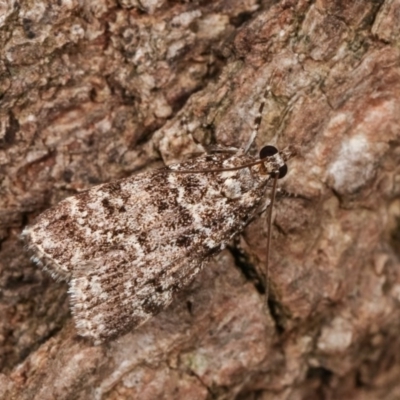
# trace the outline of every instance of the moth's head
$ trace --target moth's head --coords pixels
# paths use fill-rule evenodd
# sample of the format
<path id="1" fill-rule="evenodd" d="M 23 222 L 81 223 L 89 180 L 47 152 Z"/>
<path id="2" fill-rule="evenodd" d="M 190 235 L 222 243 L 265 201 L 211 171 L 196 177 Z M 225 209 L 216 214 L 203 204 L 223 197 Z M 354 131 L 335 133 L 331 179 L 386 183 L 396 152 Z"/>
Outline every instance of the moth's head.
<path id="1" fill-rule="evenodd" d="M 287 174 L 288 170 L 286 163 L 294 154 L 293 150 L 287 148 L 282 151 L 278 151 L 276 147 L 269 145 L 262 147 L 259 154 L 260 161 L 265 161 L 260 163 L 260 173 L 265 174 L 273 175 L 277 174 L 279 179 L 283 178 Z"/>

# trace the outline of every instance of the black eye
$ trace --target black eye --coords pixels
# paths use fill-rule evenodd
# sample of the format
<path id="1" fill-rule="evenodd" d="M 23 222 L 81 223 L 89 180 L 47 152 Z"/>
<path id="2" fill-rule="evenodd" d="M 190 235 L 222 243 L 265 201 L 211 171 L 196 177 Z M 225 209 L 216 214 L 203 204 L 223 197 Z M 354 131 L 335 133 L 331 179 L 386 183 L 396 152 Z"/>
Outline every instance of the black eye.
<path id="1" fill-rule="evenodd" d="M 260 151 L 259 155 L 260 159 L 264 159 L 264 158 L 272 156 L 278 153 L 278 150 L 273 146 L 271 146 L 267 145 L 269 146 L 264 146 Z"/>
<path id="2" fill-rule="evenodd" d="M 281 168 L 280 166 L 278 178 L 279 179 L 283 178 L 287 173 L 288 171 L 288 169 L 286 164 L 284 164 Z"/>
<path id="3" fill-rule="evenodd" d="M 259 157 L 261 158 L 259 159 L 264 159 L 264 158 L 272 156 L 278 153 L 278 149 L 273 146 L 267 145 L 269 146 L 264 146 L 260 151 Z M 280 166 L 279 172 L 278 179 L 280 179 L 284 177 L 287 174 L 288 170 L 287 166 L 286 164 L 281 167 Z"/>

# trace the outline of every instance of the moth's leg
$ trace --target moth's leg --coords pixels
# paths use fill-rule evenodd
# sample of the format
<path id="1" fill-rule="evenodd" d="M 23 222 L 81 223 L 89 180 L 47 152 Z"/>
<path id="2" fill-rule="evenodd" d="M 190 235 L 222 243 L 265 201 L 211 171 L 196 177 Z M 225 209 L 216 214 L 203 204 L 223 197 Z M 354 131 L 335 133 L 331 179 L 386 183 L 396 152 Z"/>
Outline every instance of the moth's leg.
<path id="1" fill-rule="evenodd" d="M 183 117 L 182 120 L 181 124 L 185 127 L 186 130 L 188 135 L 190 135 L 193 140 L 196 144 L 200 144 L 204 149 L 206 153 L 206 154 L 223 153 L 231 154 L 235 154 L 237 153 L 239 149 L 235 147 L 229 147 L 217 144 L 207 145 L 205 145 L 201 143 L 193 136 L 189 130 L 186 117 Z"/>
<path id="2" fill-rule="evenodd" d="M 244 147 L 241 151 L 246 154 L 250 149 L 257 137 L 262 118 L 263 113 L 266 101 L 269 97 L 273 97 L 273 94 L 271 90 L 271 83 L 275 74 L 275 70 L 271 75 L 269 82 L 265 89 L 263 97 L 259 105 L 258 113 L 254 119 L 253 124 L 253 128 L 249 139 Z M 296 95 L 290 100 L 281 116 L 280 120 L 275 136 L 279 137 L 279 136 L 284 128 L 284 122 L 287 116 L 300 96 L 304 95 L 301 92 Z"/>
<path id="3" fill-rule="evenodd" d="M 236 266 L 240 269 L 247 280 L 253 283 L 257 290 L 261 294 L 265 293 L 264 279 L 262 271 L 259 270 L 254 263 L 254 261 L 251 256 L 251 252 L 248 244 L 245 239 L 244 235 L 236 235 L 233 240 L 233 245 L 228 247 L 229 250 L 234 257 Z"/>
<path id="4" fill-rule="evenodd" d="M 277 188 L 276 193 L 276 197 L 279 199 L 286 198 L 303 199 L 301 200 L 311 201 L 311 199 L 303 195 L 297 193 L 289 192 L 286 190 L 282 188 Z"/>
<path id="5" fill-rule="evenodd" d="M 235 259 L 236 263 L 248 280 L 252 281 L 258 292 L 263 295 L 268 299 L 269 285 L 269 273 L 268 269 L 262 266 L 258 267 L 252 259 L 249 246 L 245 238 L 245 234 L 234 236 L 234 242 L 233 247 L 229 247 L 231 252 Z M 271 197 L 266 195 L 264 203 L 260 204 L 257 210 L 248 223 L 250 223 L 258 218 L 267 211 L 269 211 L 268 207 L 271 205 Z M 270 222 L 268 229 L 271 229 L 271 224 Z M 266 262 L 268 268 L 268 259 Z"/>
<path id="6" fill-rule="evenodd" d="M 282 188 L 278 188 L 276 192 L 277 199 L 278 198 L 296 198 L 300 196 L 298 194 L 289 192 Z"/>
<path id="7" fill-rule="evenodd" d="M 243 150 L 244 154 L 248 153 L 248 152 L 250 148 L 254 142 L 258 134 L 258 131 L 261 123 L 262 117 L 262 113 L 266 102 L 265 97 L 267 95 L 264 95 L 263 99 L 260 104 L 257 115 L 256 116 L 253 122 L 253 128 L 250 137 Z M 269 93 L 269 86 L 267 90 Z"/>
<path id="8" fill-rule="evenodd" d="M 310 199 L 304 196 L 294 193 L 289 192 L 284 189 L 280 188 L 276 188 L 276 197 L 277 199 L 286 198 L 293 198 L 306 200 L 310 201 Z M 265 201 L 260 205 L 259 206 L 252 220 L 257 218 L 263 214 L 268 209 L 270 202 L 270 198 L 266 195 Z M 266 189 L 272 189 L 272 185 L 268 185 Z"/>
<path id="9" fill-rule="evenodd" d="M 207 146 L 206 149 L 207 153 L 213 154 L 214 153 L 220 153 L 235 154 L 237 153 L 239 149 L 234 147 L 226 147 L 215 145 L 210 145 L 212 146 Z"/>
<path id="10" fill-rule="evenodd" d="M 271 202 L 270 198 L 266 196 L 264 201 L 259 205 L 253 218 L 255 219 L 259 217 L 267 211 L 269 206 Z"/>
<path id="11" fill-rule="evenodd" d="M 253 128 L 250 136 L 248 141 L 242 150 L 244 154 L 247 154 L 251 147 L 257 137 L 262 118 L 263 113 L 266 101 L 271 94 L 271 86 L 270 84 L 274 76 L 274 72 L 273 72 L 269 80 L 269 82 L 265 89 L 264 94 L 260 103 L 259 106 L 258 112 L 253 122 Z"/>
<path id="12" fill-rule="evenodd" d="M 237 153 L 239 149 L 234 147 L 226 147 L 215 145 L 206 146 L 202 145 L 205 151 L 205 153 L 191 153 L 192 158 L 196 157 L 201 156 L 205 154 L 213 154 L 217 153 L 221 154 L 233 154 L 231 155 L 237 154 Z"/>

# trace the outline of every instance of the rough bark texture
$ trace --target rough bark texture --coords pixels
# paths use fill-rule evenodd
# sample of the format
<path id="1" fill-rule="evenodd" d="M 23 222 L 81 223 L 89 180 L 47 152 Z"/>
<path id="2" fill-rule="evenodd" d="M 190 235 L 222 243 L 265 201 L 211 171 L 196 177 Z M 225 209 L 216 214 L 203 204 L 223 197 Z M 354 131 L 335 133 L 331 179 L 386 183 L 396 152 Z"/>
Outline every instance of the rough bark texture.
<path id="1" fill-rule="evenodd" d="M 0 313 L 0 398 L 9 399 L 368 399 L 398 399 L 400 395 L 400 166 L 400 1 L 336 0 L 296 1 L 218 0 L 214 1 L 120 0 L 39 2 L 24 0 L 20 3 L 0 0 Z M 251 224 L 241 239 L 241 246 L 220 253 L 170 307 L 141 328 L 113 342 L 98 347 L 77 337 L 68 306 L 67 285 L 56 282 L 31 264 L 18 237 L 21 229 L 41 212 L 62 199 L 97 184 L 185 158 L 198 151 L 197 143 L 241 146 L 247 137 L 267 84 L 273 92 L 266 105 L 257 145 L 276 143 L 281 149 L 290 144 L 296 148 L 298 156 L 289 162 L 289 174 L 281 186 L 297 196 L 282 197 L 276 204 L 271 263 L 271 298 L 267 309 L 250 273 L 265 264 L 265 217 Z"/>

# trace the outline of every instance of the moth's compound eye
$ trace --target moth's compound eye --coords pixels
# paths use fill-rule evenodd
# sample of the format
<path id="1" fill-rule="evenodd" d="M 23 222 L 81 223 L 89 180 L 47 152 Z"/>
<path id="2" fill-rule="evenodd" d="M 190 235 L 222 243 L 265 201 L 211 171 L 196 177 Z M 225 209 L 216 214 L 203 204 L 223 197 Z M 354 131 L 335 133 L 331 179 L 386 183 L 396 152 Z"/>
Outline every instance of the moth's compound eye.
<path id="1" fill-rule="evenodd" d="M 279 168 L 279 172 L 278 179 L 280 179 L 284 177 L 287 173 L 288 172 L 288 168 L 286 164 L 283 165 L 283 166 Z"/>
<path id="2" fill-rule="evenodd" d="M 264 159 L 264 158 L 272 156 L 278 153 L 278 151 L 276 147 L 268 145 L 269 146 L 264 146 L 260 151 L 259 155 L 260 159 Z"/>
<path id="3" fill-rule="evenodd" d="M 265 158 L 270 157 L 278 153 L 278 151 L 276 147 L 268 145 L 269 146 L 264 146 L 260 151 L 260 159 L 264 159 Z M 279 172 L 278 179 L 280 179 L 284 177 L 287 174 L 288 170 L 286 164 L 281 167 L 280 166 Z"/>

